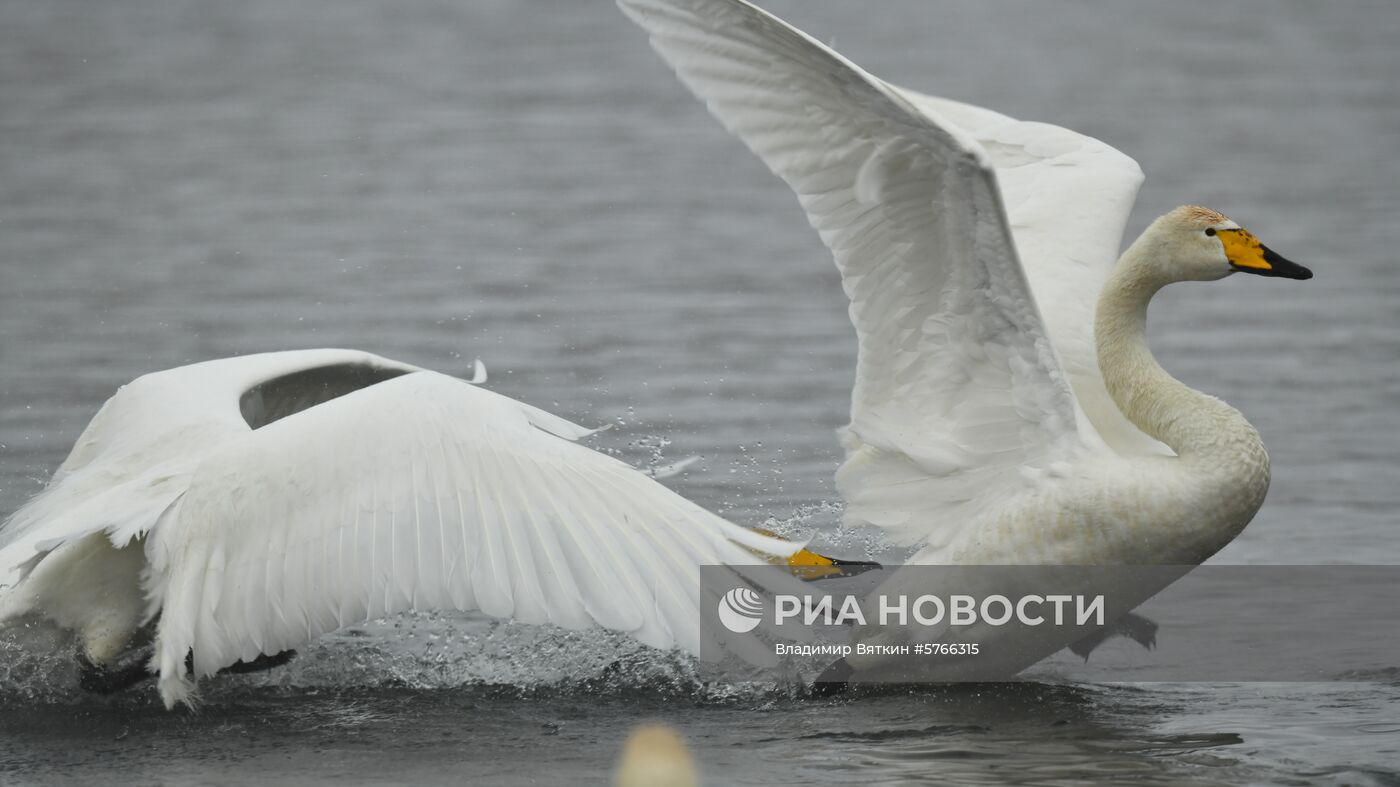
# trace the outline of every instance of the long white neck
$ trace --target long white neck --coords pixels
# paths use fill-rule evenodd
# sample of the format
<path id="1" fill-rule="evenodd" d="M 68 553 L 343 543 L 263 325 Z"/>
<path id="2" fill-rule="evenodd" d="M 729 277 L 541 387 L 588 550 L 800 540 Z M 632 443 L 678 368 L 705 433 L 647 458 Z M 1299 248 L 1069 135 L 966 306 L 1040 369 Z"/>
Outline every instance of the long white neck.
<path id="1" fill-rule="evenodd" d="M 1109 392 L 1124 415 L 1143 431 L 1172 448 L 1184 460 L 1232 460 L 1252 444 L 1263 450 L 1258 434 L 1236 409 L 1216 398 L 1190 388 L 1165 372 L 1151 354 L 1146 335 L 1148 304 L 1157 291 L 1172 281 L 1156 272 L 1166 266 L 1145 264 L 1144 256 L 1164 253 L 1159 246 L 1142 240 L 1127 250 L 1104 288 L 1097 307 L 1095 333 L 1099 363 Z M 1225 448 L 1229 456 L 1218 455 Z"/>
<path id="2" fill-rule="evenodd" d="M 1189 500 L 1175 500 L 1182 514 L 1192 510 L 1201 540 L 1191 539 L 1202 558 L 1227 543 L 1251 519 L 1263 501 L 1269 482 L 1269 461 L 1259 435 L 1237 410 L 1216 398 L 1192 389 L 1169 375 L 1153 358 L 1146 339 L 1147 305 L 1156 292 L 1173 281 L 1160 272 L 1171 266 L 1154 264 L 1153 256 L 1169 252 L 1146 235 L 1126 251 L 1104 289 L 1097 306 L 1095 332 L 1099 364 L 1108 390 L 1118 407 L 1138 428 L 1172 448 L 1179 455 L 1170 472 L 1173 480 L 1184 485 L 1175 493 L 1189 495 L 1196 506 L 1188 509 Z"/>

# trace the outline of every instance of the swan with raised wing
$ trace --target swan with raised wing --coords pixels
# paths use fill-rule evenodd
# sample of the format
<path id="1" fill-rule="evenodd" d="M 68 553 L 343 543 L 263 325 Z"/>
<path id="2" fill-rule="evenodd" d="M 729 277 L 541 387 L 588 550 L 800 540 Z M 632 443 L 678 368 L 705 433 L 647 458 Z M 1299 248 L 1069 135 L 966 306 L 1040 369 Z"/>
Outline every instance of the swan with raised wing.
<path id="1" fill-rule="evenodd" d="M 700 565 L 789 559 L 800 573 L 843 564 L 769 535 L 736 526 L 673 493 L 642 471 L 573 442 L 593 431 L 481 387 L 483 368 L 470 382 L 356 350 L 303 350 L 226 358 L 148 374 L 119 389 L 92 419 L 46 489 L 10 517 L 0 535 L 0 625 L 40 617 L 78 635 L 84 688 L 112 692 L 154 675 L 166 707 L 190 700 L 198 677 L 275 666 L 321 633 L 406 610 L 459 609 L 525 622 L 620 630 L 653 647 L 699 650 Z"/>
<path id="2" fill-rule="evenodd" d="M 1260 509 L 1269 483 L 1269 460 L 1258 434 L 1234 407 L 1173 380 L 1154 360 L 1146 342 L 1147 304 L 1157 291 L 1173 282 L 1218 280 L 1239 272 L 1304 280 L 1312 273 L 1274 253 L 1231 219 L 1206 207 L 1180 207 L 1154 221 L 1114 264 L 1123 231 L 1143 175 L 1136 162 L 1102 142 L 1054 125 L 1019 121 L 992 111 L 896 87 L 866 72 L 830 48 L 745 0 L 619 0 L 620 8 L 649 33 L 652 45 L 717 118 L 791 187 L 838 265 L 859 340 L 850 424 L 840 431 L 847 458 L 836 474 L 848 524 L 879 526 L 896 543 L 919 547 L 911 564 L 1195 565 L 1228 544 Z M 877 667 L 878 659 L 852 660 L 837 677 Z"/>

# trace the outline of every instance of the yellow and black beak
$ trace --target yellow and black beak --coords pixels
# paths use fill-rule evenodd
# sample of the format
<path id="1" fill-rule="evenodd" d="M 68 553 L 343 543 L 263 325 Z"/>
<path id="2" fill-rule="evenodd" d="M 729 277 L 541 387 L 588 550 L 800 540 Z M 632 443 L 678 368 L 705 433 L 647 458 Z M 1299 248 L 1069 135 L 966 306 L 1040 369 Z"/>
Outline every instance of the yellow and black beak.
<path id="1" fill-rule="evenodd" d="M 1306 280 L 1312 278 L 1313 274 L 1309 269 L 1288 260 L 1265 246 L 1251 233 L 1243 229 L 1223 229 L 1215 232 L 1224 247 L 1227 259 L 1234 269 L 1243 272 L 1264 276 Z"/>
<path id="2" fill-rule="evenodd" d="M 884 568 L 880 563 L 868 561 L 846 560 L 829 557 L 804 548 L 784 560 L 780 558 L 772 558 L 770 562 L 779 565 L 785 564 L 790 572 L 799 579 L 805 581 L 851 577 L 870 570 Z M 752 528 L 753 532 L 772 537 L 778 537 L 774 532 L 761 528 Z"/>
<path id="3" fill-rule="evenodd" d="M 837 559 L 818 554 L 804 548 L 787 559 L 788 570 L 797 578 L 806 581 L 851 577 L 870 570 L 882 568 L 881 564 L 875 562 Z"/>

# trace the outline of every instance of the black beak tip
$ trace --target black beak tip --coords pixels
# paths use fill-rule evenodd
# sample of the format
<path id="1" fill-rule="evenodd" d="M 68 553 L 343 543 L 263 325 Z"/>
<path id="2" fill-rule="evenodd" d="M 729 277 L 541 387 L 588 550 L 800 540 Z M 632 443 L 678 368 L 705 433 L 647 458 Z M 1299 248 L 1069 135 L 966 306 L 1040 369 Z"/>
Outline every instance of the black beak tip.
<path id="1" fill-rule="evenodd" d="M 1287 278 L 1298 280 L 1307 280 L 1313 277 L 1312 271 L 1277 254 L 1267 247 L 1263 247 L 1263 258 L 1271 267 L 1268 272 L 1260 272 L 1264 275 Z"/>

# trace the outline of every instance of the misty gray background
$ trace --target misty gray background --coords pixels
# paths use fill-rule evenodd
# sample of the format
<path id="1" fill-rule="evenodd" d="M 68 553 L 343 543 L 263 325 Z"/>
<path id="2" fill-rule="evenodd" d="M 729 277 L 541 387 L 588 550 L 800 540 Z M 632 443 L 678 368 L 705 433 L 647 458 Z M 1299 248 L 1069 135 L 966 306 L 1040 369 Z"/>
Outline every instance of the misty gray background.
<path id="1" fill-rule="evenodd" d="M 834 268 L 788 191 L 702 111 L 613 6 L 603 0 L 195 3 L 172 0 L 0 0 L 0 515 L 39 490 L 87 420 L 118 385 L 143 372 L 236 353 L 344 345 L 463 375 L 477 356 L 491 369 L 490 388 L 586 423 L 623 422 L 599 444 L 634 461 L 704 455 L 672 488 L 738 522 L 830 531 L 838 519 L 832 482 L 854 363 L 854 341 Z M 1274 459 L 1274 487 L 1254 524 L 1218 559 L 1245 563 L 1400 562 L 1395 523 L 1400 386 L 1396 249 L 1400 242 L 1400 7 L 1389 0 L 1087 3 L 775 0 L 768 6 L 893 82 L 1094 134 L 1139 159 L 1149 176 L 1128 233 L 1184 201 L 1221 209 L 1317 276 L 1307 283 L 1244 277 L 1172 288 L 1152 308 L 1152 343 L 1170 372 L 1238 406 L 1261 431 Z M 1145 782 L 1395 783 L 1399 684 L 1384 673 L 1367 685 L 1110 688 L 1061 684 L 823 703 L 755 697 L 717 699 L 687 683 L 685 668 L 596 635 L 541 634 L 444 616 L 413 621 L 414 646 L 392 625 L 320 647 L 273 689 L 230 690 L 195 719 L 166 716 L 132 698 L 114 706 L 76 701 L 66 666 L 5 652 L 0 684 L 14 695 L 0 721 L 0 768 L 38 781 L 57 772 L 177 783 L 239 779 L 215 763 L 233 761 L 297 780 L 432 781 L 472 768 L 495 781 L 547 783 L 603 773 L 627 725 L 654 714 L 680 724 L 719 781 L 1073 780 L 1111 773 Z M 580 694 L 556 685 L 596 678 L 621 650 L 628 665 Z M 471 688 L 481 683 L 531 686 L 527 700 Z M 863 540 L 826 531 L 822 537 L 859 552 Z M 379 691 L 342 702 L 321 692 Z M 329 760 L 307 753 L 342 746 Z"/>

